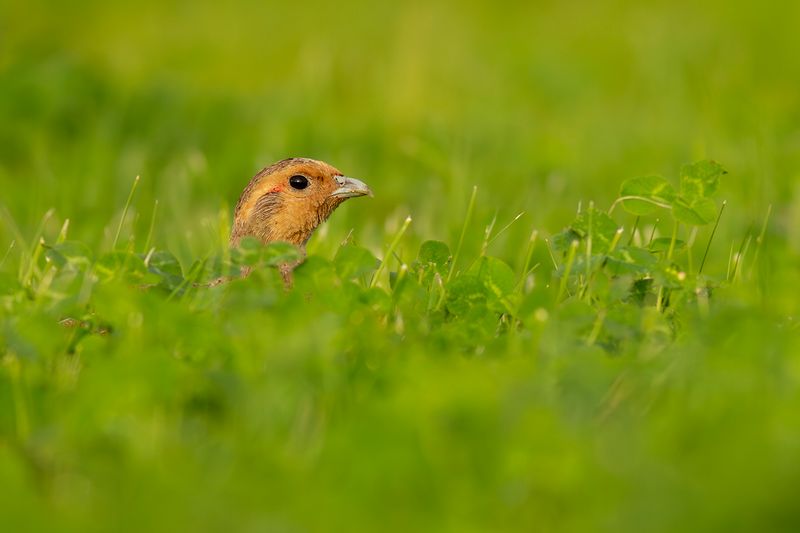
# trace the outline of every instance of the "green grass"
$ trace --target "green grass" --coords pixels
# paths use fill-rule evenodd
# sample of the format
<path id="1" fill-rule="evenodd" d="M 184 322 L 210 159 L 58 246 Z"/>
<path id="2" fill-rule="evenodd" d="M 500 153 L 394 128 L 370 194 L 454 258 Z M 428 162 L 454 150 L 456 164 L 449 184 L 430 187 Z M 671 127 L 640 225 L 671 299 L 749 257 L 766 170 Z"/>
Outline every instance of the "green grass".
<path id="1" fill-rule="evenodd" d="M 530 5 L 447 2 L 295 4 L 236 2 L 62 3 L 32 0 L 0 3 L 0 509 L 4 531 L 795 531 L 800 522 L 796 501 L 800 483 L 800 330 L 800 197 L 798 4 L 791 2 L 542 2 Z M 312 239 L 291 291 L 286 291 L 275 266 L 296 256 L 288 245 L 226 247 L 232 208 L 247 180 L 260 168 L 289 155 L 321 158 L 369 184 L 376 197 L 345 202 Z M 244 266 L 257 266 L 251 277 L 210 288 L 201 284 Z"/>

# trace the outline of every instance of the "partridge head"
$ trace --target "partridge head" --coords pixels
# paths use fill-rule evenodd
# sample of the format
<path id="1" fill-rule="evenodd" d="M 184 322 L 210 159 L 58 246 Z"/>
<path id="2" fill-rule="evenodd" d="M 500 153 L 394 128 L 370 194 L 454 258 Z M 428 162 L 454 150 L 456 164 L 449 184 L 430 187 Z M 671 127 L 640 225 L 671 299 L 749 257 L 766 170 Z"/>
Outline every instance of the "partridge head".
<path id="1" fill-rule="evenodd" d="M 253 177 L 242 193 L 235 210 L 233 227 L 230 240 L 231 246 L 237 246 L 243 237 L 252 236 L 264 243 L 275 241 L 287 241 L 304 249 L 306 243 L 316 228 L 343 202 L 348 198 L 372 194 L 367 185 L 356 179 L 347 177 L 337 169 L 324 162 L 305 158 L 293 158 L 283 160 L 263 169 Z"/>

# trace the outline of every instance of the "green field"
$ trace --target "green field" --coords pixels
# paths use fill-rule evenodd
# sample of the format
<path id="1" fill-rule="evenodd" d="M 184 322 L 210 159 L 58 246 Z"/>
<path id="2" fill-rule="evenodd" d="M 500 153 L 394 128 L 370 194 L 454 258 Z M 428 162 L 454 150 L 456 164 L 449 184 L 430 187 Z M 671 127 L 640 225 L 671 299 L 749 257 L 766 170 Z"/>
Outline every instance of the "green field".
<path id="1" fill-rule="evenodd" d="M 432 2 L 133 2 L 0 0 L 0 531 L 439 532 L 550 531 L 798 531 L 800 527 L 800 42 L 800 3 L 788 1 Z M 260 168 L 291 155 L 322 159 L 369 184 L 375 197 L 349 200 L 315 233 L 289 292 L 274 267 L 296 253 L 287 245 L 227 247 L 233 208 L 243 187 Z M 202 283 L 253 264 L 253 275 L 208 289 Z"/>

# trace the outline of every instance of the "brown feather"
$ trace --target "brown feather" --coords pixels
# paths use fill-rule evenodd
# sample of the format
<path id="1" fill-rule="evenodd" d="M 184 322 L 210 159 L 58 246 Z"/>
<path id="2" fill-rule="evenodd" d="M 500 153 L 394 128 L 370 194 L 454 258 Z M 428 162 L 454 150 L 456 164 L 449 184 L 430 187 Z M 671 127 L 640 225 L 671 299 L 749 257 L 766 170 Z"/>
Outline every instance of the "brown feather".
<path id="1" fill-rule="evenodd" d="M 253 177 L 242 193 L 235 209 L 231 245 L 235 247 L 244 236 L 253 236 L 265 243 L 278 240 L 286 241 L 303 247 L 317 226 L 325 220 L 344 199 L 330 196 L 337 186 L 335 177 L 343 174 L 325 162 L 304 158 L 292 158 L 280 161 L 263 169 Z M 298 174 L 307 177 L 310 183 L 308 190 L 295 191 L 288 184 L 288 178 Z"/>

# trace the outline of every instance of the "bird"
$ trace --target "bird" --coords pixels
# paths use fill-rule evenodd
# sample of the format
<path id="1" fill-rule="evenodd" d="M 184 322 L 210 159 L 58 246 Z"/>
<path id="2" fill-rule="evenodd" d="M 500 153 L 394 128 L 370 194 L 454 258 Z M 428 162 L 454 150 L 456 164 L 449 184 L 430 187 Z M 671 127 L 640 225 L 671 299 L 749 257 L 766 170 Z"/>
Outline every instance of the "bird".
<path id="1" fill-rule="evenodd" d="M 295 157 L 279 161 L 261 170 L 252 178 L 243 191 L 236 205 L 229 246 L 236 248 L 244 237 L 254 237 L 264 244 L 276 241 L 284 241 L 296 245 L 304 258 L 306 244 L 317 227 L 329 217 L 336 208 L 349 198 L 374 195 L 369 187 L 362 181 L 345 175 L 330 164 L 310 158 Z M 282 265 L 280 270 L 287 287 L 291 287 L 293 270 L 302 260 L 297 263 Z M 241 275 L 247 276 L 250 269 L 245 269 Z"/>

